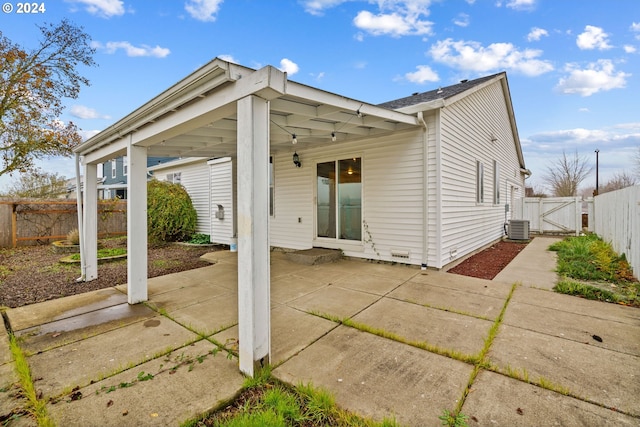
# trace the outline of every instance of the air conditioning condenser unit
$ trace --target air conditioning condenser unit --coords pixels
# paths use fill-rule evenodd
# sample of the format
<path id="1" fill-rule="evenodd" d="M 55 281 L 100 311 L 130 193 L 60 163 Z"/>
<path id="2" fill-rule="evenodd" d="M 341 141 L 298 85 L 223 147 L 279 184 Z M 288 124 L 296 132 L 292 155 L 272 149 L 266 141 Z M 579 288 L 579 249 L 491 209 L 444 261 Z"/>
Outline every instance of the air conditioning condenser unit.
<path id="1" fill-rule="evenodd" d="M 529 220 L 510 220 L 508 228 L 508 238 L 512 240 L 529 240 Z"/>

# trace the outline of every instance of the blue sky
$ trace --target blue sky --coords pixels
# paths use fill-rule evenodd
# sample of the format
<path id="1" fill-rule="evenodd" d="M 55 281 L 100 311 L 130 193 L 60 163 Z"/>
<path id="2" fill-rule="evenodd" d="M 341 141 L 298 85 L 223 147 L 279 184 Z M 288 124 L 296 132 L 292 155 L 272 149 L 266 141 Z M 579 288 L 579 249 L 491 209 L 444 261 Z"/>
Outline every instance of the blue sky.
<path id="1" fill-rule="evenodd" d="M 62 120 L 77 123 L 86 138 L 97 133 L 217 56 L 255 69 L 269 64 L 287 71 L 292 80 L 373 104 L 506 70 L 527 167 L 533 172 L 528 185 L 540 186 L 547 166 L 565 152 L 570 155 L 576 152 L 595 165 L 595 148 L 600 149 L 600 184 L 622 170 L 631 173 L 640 142 L 640 2 L 634 0 L 186 0 L 176 1 L 118 0 L 46 0 L 44 13 L 16 14 L 17 2 L 10 2 L 15 10 L 0 15 L 1 34 L 26 48 L 36 48 L 40 34 L 36 24 L 55 23 L 66 17 L 91 35 L 98 67 L 80 70 L 92 83 L 83 89 L 78 99 L 68 99 Z M 74 177 L 73 159 L 51 159 L 41 164 L 43 169 Z M 583 185 L 595 186 L 595 171 Z M 9 177 L 0 177 L 0 185 L 6 185 Z"/>

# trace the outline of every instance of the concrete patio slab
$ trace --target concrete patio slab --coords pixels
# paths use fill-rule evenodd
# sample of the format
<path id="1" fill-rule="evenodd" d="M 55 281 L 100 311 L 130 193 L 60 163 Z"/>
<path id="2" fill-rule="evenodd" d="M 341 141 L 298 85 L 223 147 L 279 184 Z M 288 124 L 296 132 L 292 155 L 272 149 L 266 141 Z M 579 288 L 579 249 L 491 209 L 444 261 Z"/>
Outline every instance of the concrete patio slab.
<path id="1" fill-rule="evenodd" d="M 6 312 L 11 324 L 12 331 L 18 331 L 40 325 L 44 323 L 67 318 L 127 302 L 127 296 L 113 288 L 107 288 L 99 290 L 75 295 L 67 297 L 12 309 Z"/>
<path id="2" fill-rule="evenodd" d="M 537 426 L 541 425 L 575 427 L 613 425 L 618 426 L 638 426 L 638 419 L 620 413 L 523 382 L 495 373 L 481 370 L 461 411 L 470 418 L 466 421 L 469 426 Z"/>
<path id="3" fill-rule="evenodd" d="M 271 364 L 275 366 L 292 357 L 339 325 L 337 323 L 282 305 L 280 305 L 272 309 L 271 329 L 272 333 L 271 339 L 272 355 Z M 231 343 L 237 343 L 238 337 L 238 327 L 235 326 L 213 336 L 214 340 L 222 344 Z"/>
<path id="4" fill-rule="evenodd" d="M 515 302 L 511 302 L 505 314 L 504 324 L 534 331 L 574 341 L 633 355 L 640 357 L 640 324 L 632 325 L 611 320 L 605 320 L 586 315 L 577 314 L 549 308 Z"/>
<path id="5" fill-rule="evenodd" d="M 491 296 L 497 298 L 506 299 L 511 290 L 512 284 L 503 283 L 449 273 L 441 271 L 429 271 L 424 274 L 419 274 L 411 278 L 410 282 L 426 284 L 443 288 L 456 290 L 478 295 Z"/>
<path id="6" fill-rule="evenodd" d="M 194 304 L 200 302 L 223 295 L 235 293 L 224 287 L 218 286 L 209 282 L 202 282 L 195 284 L 189 285 L 176 289 L 158 294 L 148 303 L 151 306 L 155 309 L 162 309 L 168 312 L 174 311 Z"/>
<path id="7" fill-rule="evenodd" d="M 196 286 L 203 286 L 207 284 L 216 285 L 216 272 L 221 270 L 214 265 L 156 277 L 148 279 L 148 293 L 149 297 L 161 294 L 167 292 L 187 287 Z M 126 294 L 127 290 L 127 284 L 115 286 L 117 289 Z"/>
<path id="8" fill-rule="evenodd" d="M 84 386 L 111 374 L 116 370 L 141 363 L 168 349 L 181 347 L 197 339 L 196 335 L 164 317 L 159 316 L 148 320 L 132 324 L 92 337 L 31 356 L 29 360 L 33 378 L 38 378 L 34 385 L 46 396 L 55 396 L 76 386 Z"/>
<path id="9" fill-rule="evenodd" d="M 237 324 L 238 320 L 238 310 L 237 293 L 228 293 L 214 298 L 207 299 L 203 301 L 169 313 L 175 321 L 205 336 L 213 334 Z"/>
<path id="10" fill-rule="evenodd" d="M 434 345 L 442 349 L 453 350 L 468 355 L 474 355 L 480 352 L 493 322 L 476 318 L 434 309 L 411 303 L 385 298 L 377 302 L 352 318 L 357 322 L 395 334 L 412 342 L 424 342 L 430 345 Z"/>
<path id="11" fill-rule="evenodd" d="M 79 389 L 82 398 L 72 401 L 68 398 L 48 405 L 49 413 L 58 426 L 177 426 L 184 422 L 210 410 L 220 404 L 232 399 L 241 387 L 244 379 L 237 368 L 237 360 L 228 360 L 222 351 L 215 356 L 210 353 L 216 346 L 206 341 L 201 341 L 193 345 L 177 349 L 171 354 L 145 363 L 103 380 Z M 143 381 L 136 381 L 141 372 L 145 374 L 152 374 L 153 378 Z M 119 384 L 132 384 L 122 389 Z M 107 392 L 112 386 L 114 391 Z"/>
<path id="12" fill-rule="evenodd" d="M 520 283 L 526 286 L 531 286 L 548 289 L 552 289 L 557 282 L 556 263 L 557 256 L 555 252 L 548 251 L 548 247 L 562 239 L 553 237 L 535 237 L 531 241 L 499 274 L 492 281 L 506 283 Z"/>
<path id="13" fill-rule="evenodd" d="M 640 311 L 638 308 L 623 306 L 618 304 L 606 303 L 558 293 L 551 291 L 525 287 L 519 287 L 512 297 L 513 302 L 523 303 L 582 315 L 586 315 L 601 319 L 624 323 L 631 325 L 640 326 Z"/>
<path id="14" fill-rule="evenodd" d="M 505 302 L 505 298 L 500 298 L 471 293 L 454 289 L 435 286 L 425 283 L 420 283 L 412 280 L 403 284 L 391 292 L 388 296 L 392 298 L 427 306 L 443 310 L 470 314 L 474 316 L 495 320 L 500 313 Z"/>
<path id="15" fill-rule="evenodd" d="M 638 397 L 640 393 L 640 358 L 635 356 L 597 347 L 587 343 L 577 342 L 515 327 L 503 325 L 490 350 L 489 359 L 503 371 L 511 369 L 522 373 L 526 372 L 533 383 L 543 380 L 568 389 L 570 394 L 600 405 L 617 409 L 635 416 L 640 416 L 640 408 Z"/>
<path id="16" fill-rule="evenodd" d="M 370 293 L 381 296 L 387 294 L 406 281 L 404 279 L 392 278 L 377 275 L 367 274 L 358 274 L 336 280 L 334 284 L 343 288 L 345 288 Z"/>
<path id="17" fill-rule="evenodd" d="M 70 317 L 36 326 L 16 332 L 15 335 L 23 339 L 20 347 L 32 353 L 38 353 L 56 347 L 69 344 L 78 341 L 134 323 L 154 317 L 158 314 L 143 304 L 133 305 L 123 303 Z"/>
<path id="18" fill-rule="evenodd" d="M 327 286 L 323 281 L 307 277 L 303 275 L 291 274 L 282 276 L 278 276 L 271 281 L 271 298 L 272 302 L 281 303 L 279 304 L 286 303 L 316 291 L 321 288 Z"/>
<path id="19" fill-rule="evenodd" d="M 289 306 L 308 312 L 315 312 L 339 317 L 340 318 L 351 317 L 375 302 L 379 297 L 371 294 L 348 289 L 341 288 L 336 286 L 327 286 L 299 298 L 288 303 Z"/>
<path id="20" fill-rule="evenodd" d="M 402 425 L 421 426 L 441 425 L 438 417 L 445 409 L 453 409 L 466 386 L 473 366 L 344 326 L 340 326 L 272 372 L 281 380 L 294 384 L 301 382 L 326 389 L 334 395 L 338 406 L 376 420 L 393 417 Z"/>

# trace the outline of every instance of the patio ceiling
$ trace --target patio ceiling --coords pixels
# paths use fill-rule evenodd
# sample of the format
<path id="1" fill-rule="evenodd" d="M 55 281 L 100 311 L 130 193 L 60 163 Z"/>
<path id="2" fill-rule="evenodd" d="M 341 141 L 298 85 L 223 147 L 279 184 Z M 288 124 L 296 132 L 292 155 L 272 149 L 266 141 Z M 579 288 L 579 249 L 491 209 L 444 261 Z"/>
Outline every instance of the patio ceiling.
<path id="1" fill-rule="evenodd" d="M 291 150 L 294 133 L 297 140 L 297 149 L 337 143 L 382 135 L 419 126 L 416 116 L 386 109 L 326 92 L 288 80 L 286 74 L 272 67 L 255 70 L 215 59 L 115 124 L 75 149 L 81 155 L 89 156 L 91 161 L 101 161 L 126 153 L 125 136 L 130 135 L 133 144 L 147 147 L 147 156 L 172 157 L 212 157 L 235 156 L 237 149 L 237 101 L 245 96 L 254 95 L 270 100 L 270 137 L 271 151 Z"/>

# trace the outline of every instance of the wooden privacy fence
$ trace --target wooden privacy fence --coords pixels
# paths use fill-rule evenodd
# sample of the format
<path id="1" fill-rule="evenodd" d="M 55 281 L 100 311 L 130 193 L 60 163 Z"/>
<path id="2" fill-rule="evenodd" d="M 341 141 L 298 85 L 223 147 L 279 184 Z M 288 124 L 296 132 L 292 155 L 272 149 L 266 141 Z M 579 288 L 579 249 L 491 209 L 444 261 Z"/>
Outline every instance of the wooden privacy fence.
<path id="1" fill-rule="evenodd" d="M 0 247 L 16 247 L 20 245 L 29 245 L 46 244 L 52 241 L 65 239 L 67 234 L 78 227 L 76 200 L 9 199 L 0 199 Z M 126 201 L 108 200 L 98 202 L 98 228 L 99 236 L 126 234 Z"/>
<path id="2" fill-rule="evenodd" d="M 604 240 L 610 242 L 615 251 L 625 255 L 627 260 L 633 269 L 634 275 L 638 277 L 640 270 L 640 185 L 634 186 L 596 196 L 594 203 L 594 217 L 593 226 L 594 232 Z"/>
<path id="3" fill-rule="evenodd" d="M 529 220 L 529 228 L 531 232 L 542 234 L 570 234 L 579 235 L 582 230 L 583 225 L 582 220 L 583 211 L 590 213 L 593 202 L 591 198 L 584 200 L 580 197 L 559 197 L 547 198 L 527 197 L 519 199 L 514 202 L 514 209 L 513 213 L 514 219 L 520 219 Z"/>

